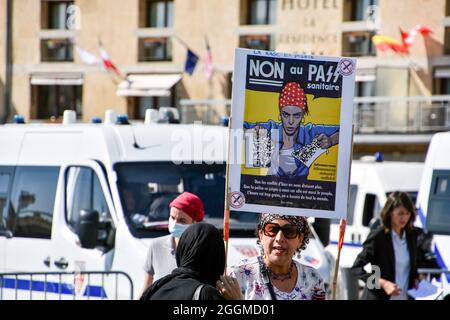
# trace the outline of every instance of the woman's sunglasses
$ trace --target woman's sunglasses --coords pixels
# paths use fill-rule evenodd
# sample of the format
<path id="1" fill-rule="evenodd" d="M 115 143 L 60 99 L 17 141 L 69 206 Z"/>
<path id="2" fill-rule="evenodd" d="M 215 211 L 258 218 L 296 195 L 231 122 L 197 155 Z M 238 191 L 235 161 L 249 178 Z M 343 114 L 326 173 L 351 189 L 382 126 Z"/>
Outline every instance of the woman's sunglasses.
<path id="1" fill-rule="evenodd" d="M 293 239 L 297 237 L 299 233 L 299 232 L 296 226 L 291 224 L 286 224 L 282 226 L 278 224 L 274 223 L 268 223 L 264 226 L 263 231 L 264 235 L 271 237 L 275 237 L 278 233 L 281 230 L 285 238 L 289 239 Z"/>

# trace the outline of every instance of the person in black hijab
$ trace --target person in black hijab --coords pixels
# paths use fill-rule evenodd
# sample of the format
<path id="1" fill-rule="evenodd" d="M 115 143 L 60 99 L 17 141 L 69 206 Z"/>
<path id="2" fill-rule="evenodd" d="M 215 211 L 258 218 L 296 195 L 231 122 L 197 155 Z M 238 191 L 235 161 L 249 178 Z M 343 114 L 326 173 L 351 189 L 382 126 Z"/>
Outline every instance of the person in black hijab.
<path id="1" fill-rule="evenodd" d="M 143 294 L 140 299 L 143 300 L 190 300 L 194 299 L 203 300 L 223 300 L 223 297 L 216 288 L 216 283 L 224 272 L 225 264 L 225 252 L 223 239 L 220 231 L 211 224 L 203 223 L 195 223 L 187 228 L 180 238 L 176 252 L 176 261 L 178 267 L 170 274 L 160 279 L 150 286 Z M 197 290 L 202 285 L 201 289 Z"/>

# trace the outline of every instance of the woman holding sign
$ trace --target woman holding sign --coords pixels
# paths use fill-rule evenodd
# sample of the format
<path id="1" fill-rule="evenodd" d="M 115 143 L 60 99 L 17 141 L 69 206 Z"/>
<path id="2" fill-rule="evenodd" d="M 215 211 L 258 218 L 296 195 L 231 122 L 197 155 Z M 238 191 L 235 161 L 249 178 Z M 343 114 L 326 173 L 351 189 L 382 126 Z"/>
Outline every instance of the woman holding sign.
<path id="1" fill-rule="evenodd" d="M 309 114 L 306 94 L 298 82 L 287 82 L 280 91 L 278 106 L 280 114 L 280 123 L 273 121 L 253 123 L 244 122 L 244 130 L 253 129 L 256 136 L 257 146 L 253 148 L 253 152 L 257 153 L 258 163 L 254 166 L 270 166 L 268 175 L 285 176 L 307 176 L 309 172 L 309 167 L 314 160 L 329 148 L 334 145 L 338 144 L 339 138 L 339 126 L 314 125 L 313 123 L 304 124 L 304 117 Z"/>
<path id="2" fill-rule="evenodd" d="M 257 230 L 258 240 L 261 250 L 261 255 L 255 258 L 243 260 L 240 264 L 231 267 L 231 276 L 237 279 L 246 300 L 325 300 L 324 282 L 319 274 L 312 268 L 301 264 L 293 259 L 295 253 L 300 254 L 301 250 L 305 249 L 309 241 L 310 229 L 306 218 L 297 216 L 289 216 L 274 214 L 260 214 Z M 232 292 L 232 286 L 225 281 L 217 281 L 217 287 L 225 297 Z"/>

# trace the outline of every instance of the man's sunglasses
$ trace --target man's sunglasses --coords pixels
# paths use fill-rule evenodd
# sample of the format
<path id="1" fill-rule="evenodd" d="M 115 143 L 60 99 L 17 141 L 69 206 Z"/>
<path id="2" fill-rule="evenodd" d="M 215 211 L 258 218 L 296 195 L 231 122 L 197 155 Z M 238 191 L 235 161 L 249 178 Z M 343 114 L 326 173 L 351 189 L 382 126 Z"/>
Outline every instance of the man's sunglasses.
<path id="1" fill-rule="evenodd" d="M 299 233 L 299 232 L 296 226 L 291 224 L 286 224 L 282 226 L 278 224 L 274 223 L 268 223 L 264 226 L 263 231 L 264 235 L 271 237 L 275 237 L 278 233 L 281 230 L 285 238 L 289 239 L 293 239 L 297 237 Z"/>

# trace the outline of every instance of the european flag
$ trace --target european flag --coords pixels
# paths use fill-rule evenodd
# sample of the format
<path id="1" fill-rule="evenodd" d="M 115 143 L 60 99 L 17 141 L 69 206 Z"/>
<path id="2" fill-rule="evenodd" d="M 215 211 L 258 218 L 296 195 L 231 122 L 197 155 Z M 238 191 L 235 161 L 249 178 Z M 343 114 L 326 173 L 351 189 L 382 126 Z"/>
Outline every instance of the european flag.
<path id="1" fill-rule="evenodd" d="M 187 72 L 190 76 L 193 73 L 199 58 L 198 56 L 189 49 L 187 49 L 187 55 L 185 65 L 185 72 Z"/>

